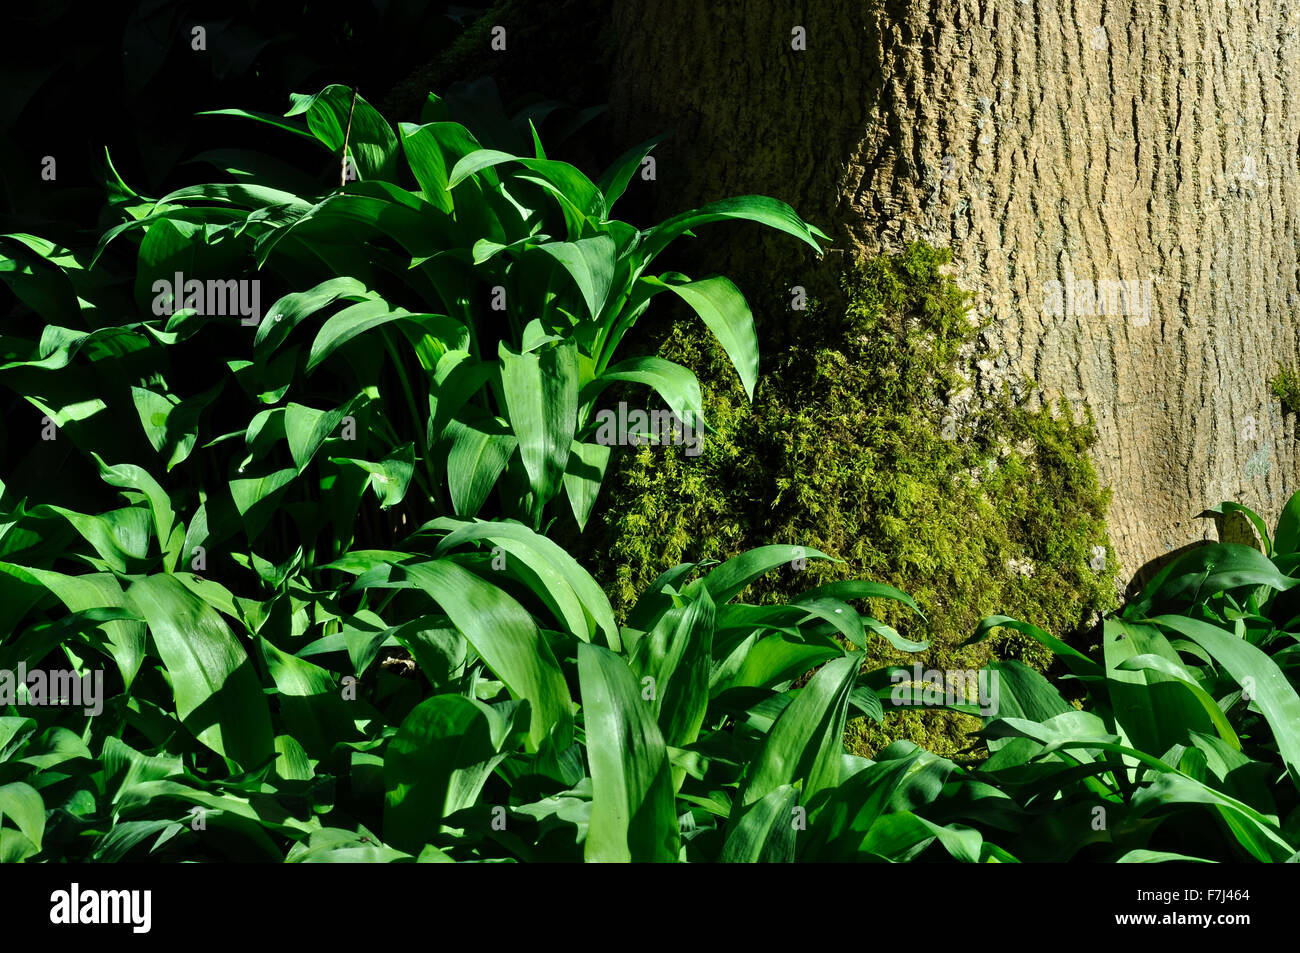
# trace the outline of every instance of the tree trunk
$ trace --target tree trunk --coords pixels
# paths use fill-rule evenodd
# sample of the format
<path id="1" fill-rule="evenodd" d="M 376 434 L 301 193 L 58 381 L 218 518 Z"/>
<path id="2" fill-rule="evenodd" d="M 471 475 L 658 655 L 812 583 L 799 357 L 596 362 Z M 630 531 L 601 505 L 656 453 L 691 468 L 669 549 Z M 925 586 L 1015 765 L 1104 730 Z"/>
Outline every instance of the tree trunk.
<path id="1" fill-rule="evenodd" d="M 1300 110 L 1291 103 L 1300 53 L 1300 6 L 1236 0 L 1133 0 L 1119 5 L 1092 0 L 892 0 L 882 3 L 791 3 L 780 0 L 658 0 L 651 4 L 617 0 L 612 17 L 620 42 L 610 100 L 618 135 L 628 143 L 673 127 L 675 135 L 657 151 L 656 217 L 739 193 L 781 197 L 853 253 L 892 250 L 916 238 L 953 249 L 958 280 L 975 294 L 974 311 L 995 320 L 996 341 L 1019 371 L 1095 417 L 1099 439 L 1094 459 L 1102 481 L 1114 489 L 1109 522 L 1122 573 L 1214 532 L 1198 512 L 1225 499 L 1250 505 L 1272 522 L 1296 483 L 1296 432 L 1267 383 L 1281 365 L 1296 366 L 1296 326 Z M 811 268 L 792 241 L 752 229 L 750 247 L 698 254 L 688 269 L 695 278 L 715 268 L 737 276 L 761 321 L 785 310 L 790 298 L 772 277 Z"/>

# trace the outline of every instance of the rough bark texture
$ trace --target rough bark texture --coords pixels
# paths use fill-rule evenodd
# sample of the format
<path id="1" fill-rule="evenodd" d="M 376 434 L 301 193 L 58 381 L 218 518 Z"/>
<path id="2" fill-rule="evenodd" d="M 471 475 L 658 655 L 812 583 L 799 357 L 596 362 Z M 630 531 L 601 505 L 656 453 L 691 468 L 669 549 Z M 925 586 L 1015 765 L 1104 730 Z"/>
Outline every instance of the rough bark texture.
<path id="1" fill-rule="evenodd" d="M 954 249 L 958 279 L 975 294 L 975 311 L 995 318 L 996 340 L 1016 369 L 1094 415 L 1100 436 L 1095 461 L 1102 480 L 1114 489 L 1109 521 L 1121 568 L 1128 572 L 1215 531 L 1198 513 L 1223 499 L 1246 503 L 1272 520 L 1296 485 L 1296 432 L 1267 386 L 1279 364 L 1295 366 L 1297 339 L 1300 109 L 1295 103 L 1300 5 L 1234 0 L 1077 0 L 914 0 L 854 4 L 773 0 L 618 0 L 612 16 L 620 44 L 613 72 L 612 114 L 627 142 L 674 127 L 676 135 L 659 150 L 656 217 L 729 195 L 757 192 L 781 197 L 833 236 L 840 248 L 874 253 L 919 238 Z M 699 276 L 716 267 L 738 275 L 760 319 L 775 320 L 789 298 L 774 278 L 811 269 L 811 257 L 753 227 L 751 248 L 717 254 L 704 247 L 687 270 Z M 1106 285 L 1100 310 L 1083 282 L 1133 282 L 1127 305 Z M 796 25 L 806 29 L 806 51 L 791 49 Z"/>

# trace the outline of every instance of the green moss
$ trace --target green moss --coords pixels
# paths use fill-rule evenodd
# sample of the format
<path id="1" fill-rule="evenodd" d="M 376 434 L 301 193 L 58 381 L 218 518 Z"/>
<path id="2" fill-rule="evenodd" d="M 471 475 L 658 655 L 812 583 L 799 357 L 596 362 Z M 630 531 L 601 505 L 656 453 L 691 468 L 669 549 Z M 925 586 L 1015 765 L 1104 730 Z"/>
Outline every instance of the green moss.
<path id="1" fill-rule="evenodd" d="M 948 398 L 968 385 L 961 369 L 974 360 L 980 330 L 967 316 L 967 297 L 943 271 L 950 254 L 917 244 L 898 256 L 883 256 L 851 266 L 842 277 L 843 306 L 810 305 L 778 354 L 764 350 L 763 373 L 751 408 L 722 350 L 694 323 L 671 329 L 659 353 L 693 369 L 704 383 L 706 419 L 718 432 L 705 438 L 701 456 L 686 458 L 680 449 L 648 447 L 626 449 L 602 490 L 603 509 L 585 537 L 597 575 L 622 613 L 661 571 L 679 562 L 726 558 L 751 547 L 773 542 L 811 546 L 845 561 L 771 572 L 744 594 L 752 602 L 784 601 L 817 584 L 852 577 L 887 582 L 914 596 L 930 624 L 892 602 L 871 603 L 867 609 L 907 637 L 932 640 L 932 649 L 913 657 L 878 641 L 869 665 L 921 663 L 929 669 L 977 668 L 994 655 L 1046 669 L 1051 657 L 1037 642 L 1007 630 L 977 646 L 959 649 L 983 616 L 1000 613 L 1026 620 L 1061 636 L 1076 637 L 1116 601 L 1113 559 L 1103 522 L 1109 494 L 1101 489 L 1087 453 L 1094 439 L 1091 420 L 1074 422 L 1064 402 L 1035 409 L 1007 383 L 971 403 L 970 411 L 950 417 Z M 914 710 L 887 715 L 884 725 L 855 721 L 848 732 L 854 750 L 868 755 L 896 738 L 907 738 L 941 755 L 967 748 L 976 720 L 944 712 Z"/>
<path id="2" fill-rule="evenodd" d="M 1279 398 L 1285 411 L 1290 413 L 1294 413 L 1300 410 L 1300 374 L 1284 367 L 1280 367 L 1278 373 L 1270 382 L 1272 393 Z"/>

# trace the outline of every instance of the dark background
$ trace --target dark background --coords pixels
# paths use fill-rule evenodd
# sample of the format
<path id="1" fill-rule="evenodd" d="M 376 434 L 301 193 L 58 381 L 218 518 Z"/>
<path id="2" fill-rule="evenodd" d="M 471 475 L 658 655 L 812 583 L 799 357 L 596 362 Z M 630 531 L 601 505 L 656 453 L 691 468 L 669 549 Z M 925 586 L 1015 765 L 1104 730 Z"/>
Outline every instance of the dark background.
<path id="1" fill-rule="evenodd" d="M 35 231 L 52 238 L 70 239 L 68 230 L 92 226 L 104 204 L 105 148 L 122 179 L 138 193 L 156 197 L 186 185 L 229 178 L 201 157 L 215 150 L 258 148 L 293 166 L 321 165 L 319 152 L 287 135 L 269 144 L 267 127 L 239 118 L 195 115 L 206 109 L 235 108 L 281 115 L 290 107 L 290 93 L 314 93 L 334 82 L 352 86 L 391 121 L 416 121 L 428 90 L 443 94 L 456 83 L 491 75 L 507 106 L 541 98 L 567 101 L 576 109 L 603 103 L 608 44 L 593 19 L 607 4 L 582 0 L 464 4 L 400 0 L 370 0 L 360 3 L 173 0 L 96 4 L 66 0 L 44 0 L 35 4 L 8 5 L 0 35 L 0 229 Z M 607 160 L 623 150 L 604 147 L 599 118 L 568 146 L 574 156 Z M 491 53 L 488 33 L 496 22 L 509 25 L 510 54 Z M 58 163 L 55 181 L 41 179 L 42 162 L 49 155 Z M 205 28 L 206 50 L 194 50 L 194 27 Z"/>

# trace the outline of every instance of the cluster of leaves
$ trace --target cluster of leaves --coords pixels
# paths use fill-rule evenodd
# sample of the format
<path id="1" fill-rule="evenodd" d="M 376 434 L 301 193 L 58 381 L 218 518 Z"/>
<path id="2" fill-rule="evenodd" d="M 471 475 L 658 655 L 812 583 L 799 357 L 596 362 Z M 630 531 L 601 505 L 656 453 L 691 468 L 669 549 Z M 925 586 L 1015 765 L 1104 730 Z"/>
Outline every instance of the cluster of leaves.
<path id="1" fill-rule="evenodd" d="M 971 387 L 980 354 L 980 327 L 968 315 L 969 297 L 945 270 L 951 252 L 920 244 L 857 262 L 838 275 L 841 289 L 786 315 L 790 344 L 767 361 L 752 407 L 737 387 L 726 388 L 726 367 L 715 347 L 687 325 L 673 327 L 658 352 L 718 383 L 707 393 L 706 412 L 713 428 L 697 458 L 650 446 L 621 459 L 588 536 L 573 542 L 574 551 L 607 552 L 614 557 L 594 565 L 619 612 L 660 572 L 683 559 L 718 558 L 770 540 L 813 547 L 839 558 L 843 563 L 809 563 L 802 575 L 766 578 L 751 595 L 758 601 L 785 601 L 803 588 L 857 574 L 891 584 L 913 596 L 929 621 L 926 666 L 937 669 L 977 669 L 995 655 L 1047 670 L 1051 653 L 1022 633 L 1004 631 L 986 644 L 960 649 L 981 619 L 996 612 L 1022 619 L 1077 644 L 1104 612 L 1117 608 L 1114 571 L 1104 524 L 1108 498 L 1087 455 L 1095 437 L 1090 422 L 1075 423 L 1067 407 L 1029 407 L 1027 387 L 1002 386 L 972 401 L 964 415 L 950 411 L 951 396 Z M 949 757 L 964 749 L 978 721 L 950 713 L 920 709 L 891 713 L 883 726 L 855 721 L 853 751 L 869 756 L 901 737 Z M 904 632 L 918 621 L 882 604 L 869 609 Z M 873 645 L 871 664 L 900 663 L 890 645 Z"/>
<path id="2" fill-rule="evenodd" d="M 1090 658 L 1031 625 L 997 615 L 981 622 L 976 641 L 1000 625 L 1015 628 L 1053 649 L 1087 691 L 1081 710 L 1070 705 L 1044 677 L 1012 661 L 993 664 L 1000 677 L 996 712 L 984 718 L 983 738 L 991 754 L 969 774 L 983 793 L 981 802 L 955 814 L 1023 860 L 1228 861 L 1300 861 L 1300 665 L 1300 577 L 1300 493 L 1287 503 L 1271 539 L 1259 515 L 1235 503 L 1223 503 L 1211 513 L 1241 512 L 1255 525 L 1266 551 L 1234 543 L 1201 544 L 1168 563 L 1117 616 L 1104 620 L 1100 661 Z"/>
<path id="3" fill-rule="evenodd" d="M 456 860 L 461 859 L 900 859 L 937 844 L 966 860 L 993 856 L 977 834 L 924 816 L 951 764 L 905 745 L 870 763 L 843 750 L 849 707 L 880 717 L 879 673 L 859 674 L 869 632 L 908 652 L 925 649 L 850 604 L 864 600 L 914 602 L 890 586 L 854 581 L 813 588 L 782 606 L 735 602 L 753 580 L 798 558 L 827 558 L 785 546 L 760 547 L 716 565 L 678 565 L 649 585 L 622 627 L 590 574 L 543 533 L 560 501 L 577 524 L 590 512 L 609 448 L 588 442 L 594 399 L 608 382 L 650 385 L 681 417 L 699 419 L 699 383 L 686 369 L 654 356 L 613 361 L 621 339 L 657 293 L 668 289 L 692 306 L 728 352 L 747 391 L 753 389 L 758 355 L 748 305 L 726 278 L 643 273 L 667 243 L 708 221 L 749 218 L 812 244 L 822 236 L 781 203 L 756 196 L 719 202 L 645 230 L 609 218 L 609 210 L 653 142 L 634 148 L 597 182 L 545 155 L 532 117 L 486 117 L 478 133 L 445 117 L 443 101 L 431 96 L 421 124 L 393 128 L 349 89 L 296 97 L 287 117 L 249 116 L 347 158 L 358 174 L 328 194 L 299 194 L 238 166 L 232 183 L 192 186 L 153 201 L 110 179 L 110 210 L 120 219 L 94 250 L 66 248 L 29 233 L 0 236 L 0 276 L 17 302 L 0 329 L 0 384 L 9 391 L 0 456 L 0 673 L 62 670 L 104 681 L 104 695 L 62 705 L 19 686 L 0 714 L 0 859 Z M 244 323 L 255 279 L 274 303 Z"/>

